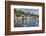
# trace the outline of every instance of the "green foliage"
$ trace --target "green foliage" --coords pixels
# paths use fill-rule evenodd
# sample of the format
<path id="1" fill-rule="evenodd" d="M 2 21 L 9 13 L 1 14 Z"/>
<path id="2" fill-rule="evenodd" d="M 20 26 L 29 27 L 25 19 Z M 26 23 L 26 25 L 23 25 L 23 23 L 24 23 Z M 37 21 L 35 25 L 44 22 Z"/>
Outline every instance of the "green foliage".
<path id="1" fill-rule="evenodd" d="M 39 16 L 32 13 L 32 15 L 29 11 L 29 13 L 24 13 L 26 12 L 16 9 L 14 9 L 14 14 L 18 17 L 22 16 L 20 15 L 31 16 L 38 16 L 39 18 Z"/>
<path id="2" fill-rule="evenodd" d="M 15 14 L 18 18 L 19 17 L 22 15 L 17 13 Z"/>

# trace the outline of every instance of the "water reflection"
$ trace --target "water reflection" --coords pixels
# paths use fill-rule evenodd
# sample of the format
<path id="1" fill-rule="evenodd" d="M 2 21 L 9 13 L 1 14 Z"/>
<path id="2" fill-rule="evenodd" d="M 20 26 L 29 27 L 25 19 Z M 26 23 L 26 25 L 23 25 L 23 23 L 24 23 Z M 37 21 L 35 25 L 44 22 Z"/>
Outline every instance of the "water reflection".
<path id="1" fill-rule="evenodd" d="M 34 27 L 39 26 L 39 17 L 35 16 L 31 17 L 15 17 L 14 20 L 15 18 L 14 23 L 14 27 Z"/>

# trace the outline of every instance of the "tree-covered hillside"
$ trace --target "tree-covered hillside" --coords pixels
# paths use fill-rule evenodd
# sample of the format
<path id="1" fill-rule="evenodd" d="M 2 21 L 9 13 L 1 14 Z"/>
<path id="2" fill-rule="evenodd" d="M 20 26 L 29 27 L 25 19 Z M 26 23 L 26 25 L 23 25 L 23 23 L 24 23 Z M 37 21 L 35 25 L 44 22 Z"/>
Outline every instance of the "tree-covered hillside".
<path id="1" fill-rule="evenodd" d="M 30 13 L 30 10 L 29 13 L 26 13 L 25 11 L 14 9 L 14 15 L 16 15 L 18 17 L 22 16 L 20 15 L 29 16 L 38 16 L 38 17 L 40 16 L 33 13 Z"/>

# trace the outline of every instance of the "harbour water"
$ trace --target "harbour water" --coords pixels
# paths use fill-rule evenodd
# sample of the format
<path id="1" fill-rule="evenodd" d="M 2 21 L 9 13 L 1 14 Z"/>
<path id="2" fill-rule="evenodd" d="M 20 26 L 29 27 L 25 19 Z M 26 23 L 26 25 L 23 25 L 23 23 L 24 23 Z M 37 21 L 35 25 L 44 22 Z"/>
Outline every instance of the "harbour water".
<path id="1" fill-rule="evenodd" d="M 18 22 L 15 21 L 18 19 L 15 19 L 14 23 L 14 27 L 38 27 L 39 25 L 39 17 L 35 17 L 37 16 L 33 17 L 30 17 L 26 19 L 20 19 L 20 17 Z"/>

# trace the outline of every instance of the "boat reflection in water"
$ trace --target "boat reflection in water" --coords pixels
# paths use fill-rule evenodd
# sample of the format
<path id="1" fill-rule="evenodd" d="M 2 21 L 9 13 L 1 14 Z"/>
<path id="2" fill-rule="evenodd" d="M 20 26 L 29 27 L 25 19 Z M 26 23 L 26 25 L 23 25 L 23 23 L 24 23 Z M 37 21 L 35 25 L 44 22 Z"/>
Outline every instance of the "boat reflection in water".
<path id="1" fill-rule="evenodd" d="M 24 16 L 20 17 L 16 17 L 15 15 L 14 22 L 14 27 L 38 27 L 39 25 L 39 17 L 35 16 L 29 17 L 22 17 Z"/>

